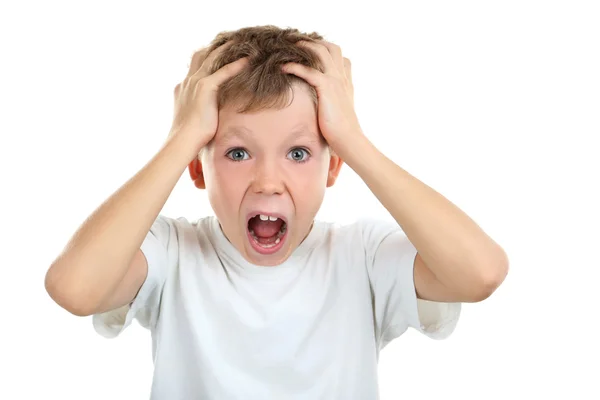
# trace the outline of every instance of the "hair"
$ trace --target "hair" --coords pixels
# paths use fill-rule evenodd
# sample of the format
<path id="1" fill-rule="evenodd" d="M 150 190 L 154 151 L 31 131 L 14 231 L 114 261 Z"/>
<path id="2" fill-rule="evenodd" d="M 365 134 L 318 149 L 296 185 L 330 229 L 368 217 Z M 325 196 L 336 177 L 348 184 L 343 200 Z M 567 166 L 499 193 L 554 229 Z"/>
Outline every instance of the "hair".
<path id="1" fill-rule="evenodd" d="M 241 58 L 249 57 L 249 65 L 238 74 L 221 85 L 218 94 L 218 105 L 219 109 L 227 105 L 235 105 L 240 113 L 252 112 L 268 109 L 281 109 L 286 107 L 293 99 L 292 85 L 300 82 L 308 85 L 308 89 L 313 100 L 317 104 L 317 94 L 315 89 L 304 80 L 294 75 L 285 73 L 281 70 L 281 66 L 290 62 L 301 64 L 323 72 L 324 68 L 316 53 L 295 44 L 302 39 L 308 41 L 323 40 L 322 36 L 316 33 L 302 33 L 298 30 L 290 28 L 284 29 L 271 25 L 248 27 L 233 31 L 227 31 L 219 33 L 208 46 L 208 53 L 229 42 L 233 42 L 214 61 L 208 70 L 211 74 L 224 66 Z"/>

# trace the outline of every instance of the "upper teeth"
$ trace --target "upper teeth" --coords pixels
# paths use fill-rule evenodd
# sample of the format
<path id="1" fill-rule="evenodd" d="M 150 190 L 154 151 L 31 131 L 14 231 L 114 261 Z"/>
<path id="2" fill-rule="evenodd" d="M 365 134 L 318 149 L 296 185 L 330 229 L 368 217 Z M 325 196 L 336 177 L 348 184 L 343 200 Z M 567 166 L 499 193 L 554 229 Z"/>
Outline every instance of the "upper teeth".
<path id="1" fill-rule="evenodd" d="M 269 220 L 271 221 L 275 221 L 279 218 L 272 216 L 271 216 L 260 214 L 259 217 L 261 220 L 265 221 Z"/>

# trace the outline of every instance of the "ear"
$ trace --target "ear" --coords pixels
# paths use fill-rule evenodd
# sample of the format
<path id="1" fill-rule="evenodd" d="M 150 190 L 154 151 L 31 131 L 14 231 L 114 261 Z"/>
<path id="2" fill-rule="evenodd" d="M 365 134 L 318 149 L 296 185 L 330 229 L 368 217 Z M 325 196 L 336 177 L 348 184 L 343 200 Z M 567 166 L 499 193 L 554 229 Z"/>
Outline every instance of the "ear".
<path id="1" fill-rule="evenodd" d="M 333 186 L 340 172 L 343 163 L 342 159 L 331 150 L 330 151 L 331 153 L 330 158 L 328 174 L 327 183 L 327 187 Z"/>
<path id="2" fill-rule="evenodd" d="M 202 164 L 198 156 L 189 164 L 188 168 L 190 176 L 195 186 L 199 189 L 205 189 L 206 187 L 202 168 Z"/>

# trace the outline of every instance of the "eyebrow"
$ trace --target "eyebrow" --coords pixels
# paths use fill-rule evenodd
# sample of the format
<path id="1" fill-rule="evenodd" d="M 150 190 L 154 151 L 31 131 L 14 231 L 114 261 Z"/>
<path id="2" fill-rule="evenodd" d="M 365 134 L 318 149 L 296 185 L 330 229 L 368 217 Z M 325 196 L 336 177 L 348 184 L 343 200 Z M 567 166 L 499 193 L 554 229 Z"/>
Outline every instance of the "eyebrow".
<path id="1" fill-rule="evenodd" d="M 249 136 L 253 133 L 250 129 L 240 125 L 235 125 L 226 128 L 223 132 L 222 139 L 225 141 L 235 137 L 242 138 Z M 288 136 L 298 137 L 315 138 L 320 139 L 320 135 L 315 132 L 307 127 L 305 123 L 301 123 L 296 125 L 293 129 L 289 131 Z"/>
<path id="2" fill-rule="evenodd" d="M 242 126 L 231 126 L 224 130 L 222 135 L 222 139 L 224 140 L 228 140 L 234 137 L 237 137 L 242 138 L 251 134 L 253 132 L 252 131 Z"/>

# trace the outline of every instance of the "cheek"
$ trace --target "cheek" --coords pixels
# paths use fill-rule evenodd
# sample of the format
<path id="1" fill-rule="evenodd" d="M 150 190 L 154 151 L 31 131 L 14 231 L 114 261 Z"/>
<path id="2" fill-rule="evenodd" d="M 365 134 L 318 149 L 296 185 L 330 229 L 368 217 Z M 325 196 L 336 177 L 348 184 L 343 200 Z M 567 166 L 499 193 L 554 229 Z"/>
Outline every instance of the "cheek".
<path id="1" fill-rule="evenodd" d="M 293 171 L 290 175 L 290 190 L 292 190 L 295 198 L 302 199 L 303 204 L 310 204 L 310 208 L 319 207 L 323 199 L 326 187 L 328 168 L 328 164 L 324 164 L 323 160 L 312 160 L 316 162 L 310 162 L 304 165 L 294 166 Z"/>
<path id="2" fill-rule="evenodd" d="M 236 165 L 230 162 L 218 160 L 213 163 L 211 170 L 210 177 L 207 181 L 207 194 L 215 212 L 223 214 L 231 215 L 231 211 L 239 207 L 240 200 L 243 196 L 247 184 L 243 183 L 248 181 L 239 167 L 235 169 Z"/>
<path id="3" fill-rule="evenodd" d="M 299 165 L 296 172 L 296 180 L 307 190 L 315 190 L 318 192 L 324 191 L 326 186 L 329 162 L 329 157 L 325 157 L 323 154 L 319 154 L 307 163 Z"/>
<path id="4" fill-rule="evenodd" d="M 326 180 L 326 173 L 323 173 L 322 169 L 318 168 L 307 168 L 296 174 L 293 185 L 298 189 L 308 192 L 319 192 L 325 188 Z"/>

